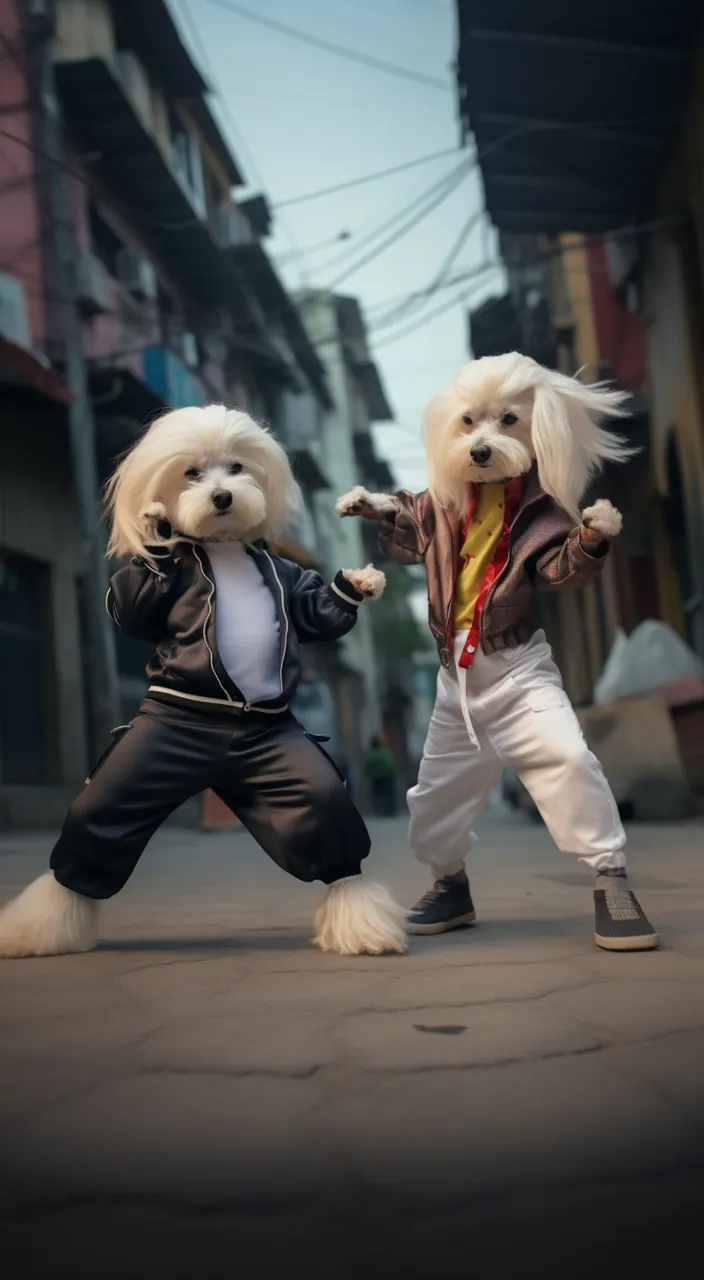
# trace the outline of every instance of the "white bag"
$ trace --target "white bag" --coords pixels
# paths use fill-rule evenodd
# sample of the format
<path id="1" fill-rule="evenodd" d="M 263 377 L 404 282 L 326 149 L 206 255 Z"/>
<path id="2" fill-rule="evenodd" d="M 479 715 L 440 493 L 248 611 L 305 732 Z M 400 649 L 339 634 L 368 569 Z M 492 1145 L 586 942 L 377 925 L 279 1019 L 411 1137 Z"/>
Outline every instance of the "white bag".
<path id="1" fill-rule="evenodd" d="M 647 620 L 639 625 L 629 637 L 619 630 L 602 672 L 594 687 L 594 703 L 601 707 L 619 698 L 653 693 L 659 688 L 680 679 L 693 676 L 704 679 L 704 664 L 667 623 L 655 620 Z"/>

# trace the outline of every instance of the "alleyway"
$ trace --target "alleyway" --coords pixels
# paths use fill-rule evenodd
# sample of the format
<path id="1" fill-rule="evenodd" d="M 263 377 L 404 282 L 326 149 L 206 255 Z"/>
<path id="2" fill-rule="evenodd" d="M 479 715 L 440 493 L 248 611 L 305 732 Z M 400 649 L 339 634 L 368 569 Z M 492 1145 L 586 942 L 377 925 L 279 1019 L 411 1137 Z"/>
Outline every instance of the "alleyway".
<path id="1" fill-rule="evenodd" d="M 22 1279 L 69 1274 L 74 1278 L 212 1275 L 265 1275 L 281 1267 L 315 1277 L 419 1275 L 468 1272 L 490 1258 L 492 1275 L 551 1275 L 550 1263 L 568 1275 L 607 1274 L 672 1275 L 678 1242 L 701 1193 L 704 1110 L 704 826 L 631 828 L 632 879 L 664 939 L 661 952 L 621 956 L 601 953 L 592 945 L 590 880 L 570 859 L 553 851 L 542 828 L 496 810 L 481 825 L 472 881 L 480 922 L 476 928 L 439 939 L 415 939 L 409 957 L 350 960 L 321 955 L 307 943 L 317 892 L 285 879 L 243 835 L 201 837 L 179 830 L 161 834 L 123 895 L 104 910 L 101 948 L 91 955 L 5 963 L 0 973 L 0 1153 L 5 1247 L 22 1249 Z M 424 873 L 407 859 L 403 821 L 377 825 L 376 873 L 407 901 L 425 886 Z M 49 837 L 5 835 L 0 844 L 0 897 L 4 899 L 44 866 Z"/>

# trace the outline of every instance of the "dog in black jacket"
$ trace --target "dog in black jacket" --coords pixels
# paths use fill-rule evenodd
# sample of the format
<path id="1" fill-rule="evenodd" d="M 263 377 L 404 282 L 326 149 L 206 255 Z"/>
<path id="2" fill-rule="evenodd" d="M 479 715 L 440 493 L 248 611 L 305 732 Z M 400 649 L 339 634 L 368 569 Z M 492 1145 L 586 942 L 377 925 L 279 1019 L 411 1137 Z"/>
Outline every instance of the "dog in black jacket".
<path id="1" fill-rule="evenodd" d="M 322 949 L 349 955 L 405 950 L 403 912 L 383 887 L 362 879 L 361 864 L 371 848 L 367 830 L 335 766 L 315 739 L 307 735 L 288 707 L 301 676 L 300 643 L 341 638 L 353 628 L 361 602 L 381 596 L 385 576 L 373 567 L 341 570 L 329 586 L 318 575 L 276 555 L 268 548 L 297 508 L 298 492 L 285 452 L 268 431 L 244 413 L 213 405 L 172 411 L 155 421 L 118 467 L 106 491 L 111 520 L 110 555 L 130 561 L 112 577 L 106 603 L 109 614 L 127 634 L 153 643 L 154 653 L 147 667 L 149 690 L 131 724 L 118 728 L 68 813 L 47 872 L 0 912 L 0 957 L 47 955 L 89 950 L 93 946 L 96 905 L 121 890 L 152 835 L 170 813 L 190 797 L 211 787 L 242 821 L 265 851 L 286 871 L 303 881 L 321 880 L 329 888 L 315 918 L 315 941 Z"/>

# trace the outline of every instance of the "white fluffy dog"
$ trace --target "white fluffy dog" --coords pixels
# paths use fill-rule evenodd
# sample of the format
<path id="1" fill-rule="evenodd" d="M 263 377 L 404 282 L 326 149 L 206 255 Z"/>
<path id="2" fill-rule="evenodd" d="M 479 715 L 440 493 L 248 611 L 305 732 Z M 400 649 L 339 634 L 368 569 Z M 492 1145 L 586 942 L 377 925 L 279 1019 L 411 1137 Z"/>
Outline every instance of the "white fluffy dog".
<path id="1" fill-rule="evenodd" d="M 149 592 L 158 593 L 167 573 L 174 572 L 175 608 L 192 608 L 177 592 L 188 564 L 190 600 L 200 590 L 196 607 L 203 610 L 202 637 L 204 652 L 195 654 L 208 679 L 223 686 L 206 633 L 214 606 L 215 582 L 202 583 L 203 567 L 199 552 L 214 543 L 239 542 L 254 550 L 263 538 L 258 562 L 274 571 L 269 585 L 286 618 L 281 661 L 282 695 L 287 639 L 296 626 L 296 600 L 305 593 L 307 640 L 320 615 L 334 634 L 344 634 L 351 607 L 340 586 L 327 587 L 317 576 L 269 553 L 265 545 L 279 536 L 298 507 L 300 495 L 284 451 L 271 434 L 244 413 L 216 405 L 169 412 L 153 423 L 116 470 L 106 492 L 112 520 L 109 555 L 134 558 L 121 573 L 134 575 L 118 591 L 114 576 L 108 598 L 108 609 L 122 626 L 125 615 L 118 598 L 136 594 L 141 602 Z M 110 896 L 114 889 L 90 897 L 62 885 L 51 870 L 0 911 L 0 956 L 48 955 L 87 950 L 94 946 L 95 898 Z M 355 875 L 332 882 L 315 918 L 316 942 L 322 949 L 349 955 L 405 950 L 403 912 L 384 888 Z M 384 589 L 384 575 L 369 565 L 365 569 L 340 571 L 343 579 L 362 597 L 377 599 Z M 190 632 L 201 643 L 201 619 L 183 621 L 169 623 L 169 643 Z M 202 704 L 219 700 L 193 692 L 173 695 Z M 297 658 L 292 658 L 291 694 L 301 673 Z M 286 582 L 292 583 L 289 614 L 283 596 Z M 94 792 L 94 781 L 77 801 Z M 148 638 L 153 641 L 158 633 L 152 623 Z M 138 635 L 133 625 L 124 627 L 130 634 Z"/>
<path id="2" fill-rule="evenodd" d="M 621 515 L 605 498 L 581 512 L 579 503 L 590 481 L 606 461 L 624 462 L 633 452 L 619 437 L 597 425 L 603 417 L 625 417 L 628 394 L 599 384 L 591 385 L 544 367 L 517 352 L 468 362 L 432 400 L 426 412 L 423 431 L 426 447 L 430 490 L 439 505 L 465 512 L 471 483 L 500 482 L 529 472 L 535 460 L 542 489 L 578 523 L 593 531 L 595 543 L 603 536 L 614 537 L 621 531 Z M 341 516 L 393 510 L 387 495 L 369 494 L 360 487 L 338 499 L 337 509 Z"/>

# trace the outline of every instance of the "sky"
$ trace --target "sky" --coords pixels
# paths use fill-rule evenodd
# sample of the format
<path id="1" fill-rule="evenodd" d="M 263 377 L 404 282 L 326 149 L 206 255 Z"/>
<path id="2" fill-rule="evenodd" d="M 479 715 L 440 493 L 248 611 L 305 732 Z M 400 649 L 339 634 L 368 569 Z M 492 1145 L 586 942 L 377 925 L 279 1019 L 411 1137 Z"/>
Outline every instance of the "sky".
<path id="1" fill-rule="evenodd" d="M 257 24 L 224 7 L 230 0 L 169 0 L 187 46 L 215 94 L 212 106 L 254 193 L 262 190 L 274 208 L 274 233 L 266 244 L 288 288 L 328 286 L 376 244 L 354 246 L 471 157 L 471 148 L 461 152 L 454 70 L 456 13 L 452 0 L 241 0 L 251 12 L 446 83 L 446 88 L 420 83 L 350 61 Z M 369 339 L 396 421 L 373 428 L 378 452 L 391 462 L 399 486 L 418 491 L 427 483 L 419 426 L 425 405 L 468 356 L 467 309 L 502 291 L 500 271 L 492 270 L 428 297 L 423 306 L 394 322 L 388 313 L 410 293 L 428 287 L 471 216 L 484 208 L 481 180 L 475 169 L 465 175 L 448 197 L 403 237 L 396 234 L 389 248 L 338 284 L 337 291 L 358 297 L 370 328 L 388 319 Z M 495 234 L 482 216 L 463 241 L 449 276 L 498 259 Z M 276 208 L 280 202 L 444 150 L 454 152 L 410 170 L 328 196 Z M 472 289 L 471 298 L 452 303 L 463 289 Z M 401 331 L 414 323 L 420 326 L 404 337 Z M 424 326 L 419 321 L 440 311 Z"/>

